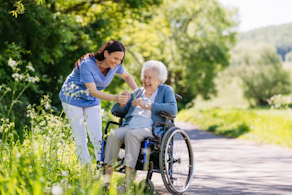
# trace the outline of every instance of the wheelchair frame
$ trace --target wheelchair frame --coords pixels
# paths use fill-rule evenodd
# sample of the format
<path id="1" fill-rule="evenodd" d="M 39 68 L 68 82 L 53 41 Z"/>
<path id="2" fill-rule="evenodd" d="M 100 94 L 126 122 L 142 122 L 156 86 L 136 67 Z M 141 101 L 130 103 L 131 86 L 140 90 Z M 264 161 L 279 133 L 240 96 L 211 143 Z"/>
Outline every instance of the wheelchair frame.
<path id="1" fill-rule="evenodd" d="M 172 116 L 167 113 L 163 111 L 159 114 L 165 118 L 165 122 L 155 121 L 152 126 L 152 133 L 155 139 L 147 137 L 141 142 L 141 147 L 135 170 L 139 170 L 148 171 L 146 178 L 140 182 L 139 187 L 144 187 L 144 191 L 149 191 L 147 192 L 153 193 L 154 189 L 154 185 L 151 180 L 153 172 L 161 173 L 162 178 L 166 188 L 170 193 L 175 194 L 181 194 L 187 190 L 191 183 L 193 176 L 194 168 L 193 153 L 192 148 L 189 137 L 185 132 L 174 125 L 174 120 L 175 116 Z M 180 134 L 187 147 L 189 157 L 188 161 L 188 174 L 187 179 L 184 186 L 177 188 L 174 186 L 174 182 L 178 179 L 173 177 L 173 167 L 175 163 L 181 163 L 182 159 L 181 158 L 173 159 L 173 143 L 175 138 L 175 134 Z M 109 121 L 106 126 L 105 135 L 108 133 L 108 128 L 110 124 L 118 125 L 120 127 L 122 124 L 125 116 L 121 113 L 113 112 L 112 114 L 120 118 L 119 122 Z M 106 143 L 106 137 L 102 142 L 101 159 L 100 163 L 104 168 L 104 151 Z M 164 133 L 162 137 L 154 132 L 157 125 L 162 125 L 164 129 Z M 175 96 L 177 101 L 183 100 L 181 96 L 176 94 Z M 122 159 L 118 165 L 122 165 L 124 159 Z M 117 170 L 120 172 L 124 172 L 124 168 Z M 157 155 L 159 155 L 158 158 L 159 163 L 157 166 Z"/>

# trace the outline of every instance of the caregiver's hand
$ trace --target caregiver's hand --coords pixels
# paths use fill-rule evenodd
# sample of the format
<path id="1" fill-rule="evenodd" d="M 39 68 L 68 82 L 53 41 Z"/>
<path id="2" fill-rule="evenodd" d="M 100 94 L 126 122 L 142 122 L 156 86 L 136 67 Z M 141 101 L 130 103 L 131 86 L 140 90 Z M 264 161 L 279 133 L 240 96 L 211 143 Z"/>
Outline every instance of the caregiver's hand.
<path id="1" fill-rule="evenodd" d="M 121 107 L 124 107 L 130 99 L 130 92 L 126 90 L 120 95 L 119 94 L 120 100 L 120 102 L 118 99 L 118 103 L 119 103 Z"/>

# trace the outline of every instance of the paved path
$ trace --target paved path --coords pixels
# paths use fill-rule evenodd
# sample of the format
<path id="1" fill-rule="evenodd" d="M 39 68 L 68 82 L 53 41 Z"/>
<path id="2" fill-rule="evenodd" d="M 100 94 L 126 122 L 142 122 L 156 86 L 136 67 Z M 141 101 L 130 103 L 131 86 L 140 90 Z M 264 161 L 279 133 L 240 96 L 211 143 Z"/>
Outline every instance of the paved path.
<path id="1" fill-rule="evenodd" d="M 183 194 L 220 194 L 224 195 L 229 194 L 241 195 L 248 194 L 292 194 L 292 150 L 272 146 L 264 145 L 238 139 L 230 139 L 223 137 L 213 135 L 207 132 L 198 130 L 196 126 L 186 123 L 176 122 L 176 126 L 186 131 L 192 141 L 192 145 L 195 157 L 195 169 L 192 184 L 188 190 Z M 160 174 L 154 173 L 152 180 L 155 186 L 155 190 L 160 194 L 169 194 L 162 181 Z M 137 175 L 137 180 L 144 179 L 144 172 Z"/>

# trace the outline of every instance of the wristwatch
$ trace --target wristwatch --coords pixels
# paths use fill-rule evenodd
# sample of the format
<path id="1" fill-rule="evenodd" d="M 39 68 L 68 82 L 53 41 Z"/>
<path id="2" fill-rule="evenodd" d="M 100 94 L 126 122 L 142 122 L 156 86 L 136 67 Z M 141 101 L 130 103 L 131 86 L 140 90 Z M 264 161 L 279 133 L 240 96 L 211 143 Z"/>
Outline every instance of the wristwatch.
<path id="1" fill-rule="evenodd" d="M 145 107 L 146 110 L 147 108 L 148 110 L 149 106 L 146 102 Z"/>

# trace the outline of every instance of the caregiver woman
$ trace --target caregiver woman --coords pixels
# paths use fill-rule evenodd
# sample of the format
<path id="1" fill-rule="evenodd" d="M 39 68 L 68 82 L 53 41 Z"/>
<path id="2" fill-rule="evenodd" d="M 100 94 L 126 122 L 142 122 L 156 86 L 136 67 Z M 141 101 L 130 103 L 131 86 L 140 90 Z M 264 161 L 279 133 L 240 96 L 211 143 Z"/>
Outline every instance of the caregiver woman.
<path id="1" fill-rule="evenodd" d="M 137 89 L 137 85 L 131 75 L 123 68 L 122 64 L 125 52 L 124 46 L 118 41 L 108 41 L 97 53 L 89 53 L 83 56 L 75 63 L 75 67 L 71 73 L 66 79 L 59 94 L 59 97 L 62 102 L 63 108 L 68 118 L 72 129 L 76 147 L 77 155 L 81 165 L 86 164 L 91 171 L 91 160 L 87 145 L 87 137 L 86 128 L 94 148 L 95 156 L 98 163 L 100 160 L 100 155 L 102 135 L 102 119 L 100 99 L 117 102 L 121 104 L 126 104 L 130 96 L 128 91 L 124 91 L 121 95 L 114 95 L 105 93 L 101 91 L 109 85 L 116 73 L 118 73 L 129 86 L 133 90 Z"/>

